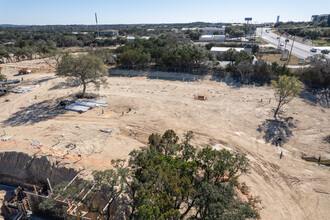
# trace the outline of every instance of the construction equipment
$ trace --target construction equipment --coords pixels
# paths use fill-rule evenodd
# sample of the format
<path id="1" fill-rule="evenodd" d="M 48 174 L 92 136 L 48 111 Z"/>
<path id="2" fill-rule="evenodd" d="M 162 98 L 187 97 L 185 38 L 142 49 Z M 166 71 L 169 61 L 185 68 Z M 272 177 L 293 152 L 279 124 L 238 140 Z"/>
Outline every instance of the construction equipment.
<path id="1" fill-rule="evenodd" d="M 31 73 L 31 70 L 27 68 L 23 68 L 19 69 L 18 73 L 21 74 L 27 74 Z"/>

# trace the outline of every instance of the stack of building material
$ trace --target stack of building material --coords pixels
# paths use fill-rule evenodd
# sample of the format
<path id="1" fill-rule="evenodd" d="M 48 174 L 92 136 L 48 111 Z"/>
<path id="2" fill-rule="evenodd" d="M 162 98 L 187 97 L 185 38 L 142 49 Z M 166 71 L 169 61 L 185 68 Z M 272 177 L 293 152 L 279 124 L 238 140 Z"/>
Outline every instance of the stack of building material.
<path id="1" fill-rule="evenodd" d="M 67 110 L 75 111 L 80 113 L 85 112 L 91 108 L 91 107 L 81 105 L 77 104 L 73 103 L 75 104 L 72 104 L 64 108 Z"/>
<path id="2" fill-rule="evenodd" d="M 99 100 L 88 100 L 88 102 L 96 103 L 97 105 L 95 106 L 99 106 L 106 107 L 106 106 L 108 102 Z"/>
<path id="3" fill-rule="evenodd" d="M 84 106 L 88 107 L 93 108 L 96 106 L 97 106 L 97 104 L 92 102 L 86 101 L 76 101 L 75 104 L 78 105 Z"/>
<path id="4" fill-rule="evenodd" d="M 20 88 L 13 89 L 12 92 L 17 93 L 25 93 L 33 89 L 30 87 L 18 87 Z"/>
<path id="5" fill-rule="evenodd" d="M 7 141 L 12 139 L 13 137 L 13 135 L 9 135 L 11 136 L 6 136 L 1 138 L 2 141 Z"/>
<path id="6" fill-rule="evenodd" d="M 97 106 L 100 106 L 105 107 L 108 102 L 99 100 L 89 100 L 85 101 L 77 101 L 74 103 L 64 108 L 67 110 L 75 111 L 81 113 L 86 112 L 88 110 Z"/>

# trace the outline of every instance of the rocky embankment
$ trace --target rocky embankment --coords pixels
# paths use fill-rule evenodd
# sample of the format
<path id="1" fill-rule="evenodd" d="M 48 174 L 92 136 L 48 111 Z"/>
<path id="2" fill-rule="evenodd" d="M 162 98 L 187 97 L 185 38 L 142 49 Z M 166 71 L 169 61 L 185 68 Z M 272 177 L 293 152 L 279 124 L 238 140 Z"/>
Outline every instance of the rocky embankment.
<path id="1" fill-rule="evenodd" d="M 74 165 L 64 162 L 50 155 L 34 154 L 29 154 L 21 152 L 12 151 L 10 152 L 0 152 L 0 184 L 8 185 L 13 186 L 36 185 L 43 186 L 47 185 L 47 178 L 49 179 L 52 186 L 54 186 L 64 181 L 69 181 L 76 176 L 79 171 Z"/>

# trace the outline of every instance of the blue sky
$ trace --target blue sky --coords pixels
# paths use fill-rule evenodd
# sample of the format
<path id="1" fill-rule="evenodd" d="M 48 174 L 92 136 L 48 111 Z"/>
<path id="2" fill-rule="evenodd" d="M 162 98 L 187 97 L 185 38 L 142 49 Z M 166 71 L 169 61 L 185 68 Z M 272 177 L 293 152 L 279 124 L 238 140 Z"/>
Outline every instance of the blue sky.
<path id="1" fill-rule="evenodd" d="M 280 21 L 309 21 L 312 14 L 317 14 L 330 13 L 330 0 L 315 0 L 311 1 L 301 0 L 279 0 L 275 1 L 259 0 L 157 0 L 74 0 L 0 0 L 0 24 L 26 24 L 33 25 L 56 24 L 95 24 L 94 13 L 98 13 L 98 19 L 100 24 L 126 24 L 149 23 L 168 23 L 204 21 L 207 22 L 243 22 L 245 17 L 253 17 L 253 22 L 275 22 L 277 14 L 281 16 Z"/>

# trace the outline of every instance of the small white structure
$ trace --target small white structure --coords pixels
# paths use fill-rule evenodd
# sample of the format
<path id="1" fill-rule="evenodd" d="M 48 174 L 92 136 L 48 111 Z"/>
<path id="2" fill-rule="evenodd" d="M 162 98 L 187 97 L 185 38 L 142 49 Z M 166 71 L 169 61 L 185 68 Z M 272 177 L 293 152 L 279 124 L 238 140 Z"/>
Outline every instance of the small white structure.
<path id="1" fill-rule="evenodd" d="M 213 40 L 216 41 L 224 41 L 225 39 L 225 35 L 213 35 Z"/>
<path id="2" fill-rule="evenodd" d="M 141 39 L 149 40 L 150 38 L 150 36 L 142 36 Z"/>
<path id="3" fill-rule="evenodd" d="M 202 35 L 199 39 L 199 41 L 213 41 L 213 35 Z"/>
<path id="4" fill-rule="evenodd" d="M 183 32 L 194 31 L 198 30 L 198 28 L 194 27 L 196 28 L 182 28 L 181 31 Z"/>
<path id="5" fill-rule="evenodd" d="M 126 39 L 131 43 L 133 43 L 135 41 L 135 37 L 133 36 L 127 36 Z"/>
<path id="6" fill-rule="evenodd" d="M 199 39 L 199 41 L 209 42 L 210 41 L 224 41 L 226 39 L 225 35 L 202 35 Z"/>
<path id="7" fill-rule="evenodd" d="M 86 35 L 90 33 L 88 32 L 72 32 L 72 34 L 77 35 L 81 35 L 79 34 Z"/>

